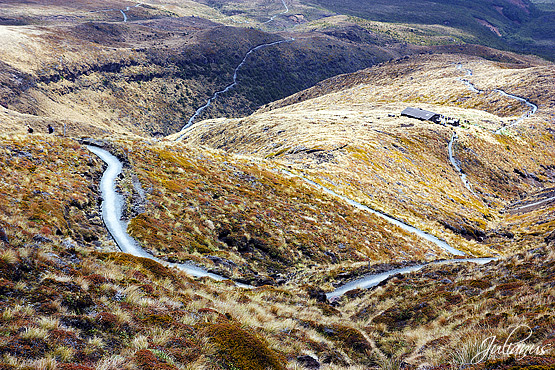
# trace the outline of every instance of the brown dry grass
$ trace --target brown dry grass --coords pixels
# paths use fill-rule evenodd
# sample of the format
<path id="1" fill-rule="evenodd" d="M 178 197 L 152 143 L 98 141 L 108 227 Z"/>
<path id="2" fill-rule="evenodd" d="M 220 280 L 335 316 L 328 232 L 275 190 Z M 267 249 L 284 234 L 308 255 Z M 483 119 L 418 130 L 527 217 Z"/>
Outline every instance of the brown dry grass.
<path id="1" fill-rule="evenodd" d="M 537 175 L 541 183 L 552 188 L 550 175 L 538 172 L 552 157 L 552 136 L 544 134 L 549 106 L 511 136 L 492 136 L 488 129 L 500 123 L 499 112 L 514 113 L 501 98 L 488 113 L 460 105 L 453 109 L 442 94 L 465 96 L 464 85 L 451 81 L 458 75 L 448 56 L 428 72 L 444 82 L 435 101 L 409 94 L 428 78 L 421 72 L 406 76 L 394 68 L 383 72 L 375 85 L 367 84 L 241 120 L 207 121 L 191 130 L 189 145 L 118 137 L 112 147 L 131 164 L 118 188 L 130 195 L 136 192 L 129 178 L 136 174 L 147 194 L 145 214 L 133 215 L 129 230 L 143 245 L 171 260 L 189 259 L 237 278 L 273 285 L 243 291 L 226 282 L 194 281 L 182 273 L 150 261 L 118 253 L 105 253 L 113 249 L 99 218 L 97 185 L 103 164 L 72 139 L 41 135 L 3 135 L 0 139 L 1 174 L 0 187 L 1 225 L 10 241 L 0 247 L 0 340 L 1 366 L 49 368 L 80 365 L 98 369 L 177 368 L 229 369 L 245 363 L 252 353 L 234 352 L 221 342 L 236 327 L 234 343 L 244 339 L 256 345 L 268 364 L 277 368 L 276 359 L 295 369 L 297 355 L 314 354 L 331 369 L 366 368 L 385 358 L 401 358 L 415 365 L 449 363 L 449 353 L 463 346 L 465 337 L 475 332 L 507 338 L 509 326 L 522 323 L 535 327 L 534 343 L 548 343 L 547 335 L 553 331 L 553 253 L 541 236 L 551 229 L 550 207 L 524 213 L 501 212 L 519 193 L 528 193 L 531 202 L 538 184 L 514 174 L 515 165 Z M 506 253 L 532 247 L 536 249 L 486 266 L 435 266 L 405 277 L 396 277 L 384 286 L 371 291 L 352 292 L 335 307 L 312 299 L 302 282 L 316 282 L 329 289 L 343 274 L 353 276 L 367 270 L 368 261 L 396 261 L 442 257 L 441 251 L 292 177 L 275 170 L 283 167 L 306 175 L 352 198 L 364 202 L 443 236 L 456 246 L 478 253 L 494 249 Z M 420 123 L 407 127 L 411 120 L 387 115 L 415 102 L 442 112 L 455 112 L 480 125 L 458 128 L 461 139 L 456 148 L 464 168 L 491 207 L 470 198 L 446 158 L 446 145 L 451 133 L 444 127 Z M 471 242 L 437 225 L 439 221 L 453 220 L 488 231 L 499 238 L 494 244 Z M 389 88 L 397 88 L 404 99 L 383 98 L 373 90 L 387 91 L 387 85 L 380 78 L 391 79 Z M 532 79 L 538 69 L 509 72 L 510 76 Z M 224 143 L 229 152 L 197 146 L 200 142 L 215 146 Z M 515 233 L 514 241 L 498 235 L 497 229 Z M 507 182 L 498 182 L 492 173 L 507 176 Z M 425 59 L 407 65 L 423 69 Z M 216 266 L 217 257 L 234 267 Z M 273 280 L 282 277 L 288 282 L 279 287 Z M 308 153 L 301 147 L 324 150 Z"/>
<path id="2" fill-rule="evenodd" d="M 169 142 L 146 146 L 139 142 L 127 143 L 133 170 L 147 191 L 146 212 L 135 217 L 130 221 L 129 230 L 146 248 L 170 260 L 192 260 L 218 270 L 228 276 L 245 278 L 258 283 L 270 282 L 286 274 L 294 273 L 299 281 L 313 278 L 313 271 L 350 267 L 355 262 L 372 260 L 378 262 L 404 261 L 410 256 L 421 259 L 431 258 L 427 254 L 447 256 L 442 250 L 400 229 L 377 217 L 355 209 L 339 200 L 323 194 L 299 180 L 264 168 L 264 162 L 213 150 L 204 150 L 187 146 L 173 147 Z M 128 184 L 124 191 L 132 194 L 133 190 Z"/>
<path id="3" fill-rule="evenodd" d="M 499 245 L 499 240 L 478 244 L 453 235 L 450 229 L 480 240 L 489 233 L 494 236 L 502 225 L 503 208 L 521 194 L 535 192 L 543 186 L 552 187 L 555 179 L 544 169 L 552 163 L 553 139 L 547 128 L 552 110 L 547 76 L 553 77 L 549 67 L 536 67 L 516 69 L 474 58 L 464 60 L 464 68 L 473 68 L 477 86 L 486 90 L 484 94 L 473 93 L 456 78 L 465 74 L 454 67 L 461 56 L 424 56 L 382 66 L 337 79 L 345 88 L 334 86 L 334 92 L 326 94 L 317 90 L 311 99 L 312 90 L 296 94 L 302 102 L 277 109 L 266 110 L 242 119 L 220 119 L 199 123 L 187 132 L 185 140 L 192 144 L 223 148 L 230 152 L 253 155 L 278 168 L 290 168 L 347 196 L 397 217 L 447 240 L 460 249 L 479 254 L 518 248 L 514 242 L 511 247 Z M 460 138 L 454 147 L 456 157 L 478 194 L 479 199 L 466 190 L 447 158 L 447 145 L 453 129 L 400 117 L 399 113 L 405 106 L 417 106 L 470 122 L 456 129 Z M 504 135 L 495 135 L 490 131 L 527 112 L 526 107 L 493 91 L 494 87 L 541 102 L 540 112 Z M 541 185 L 518 176 L 514 170 L 524 170 L 539 177 Z M 526 94 L 518 86 L 527 85 L 532 94 Z M 508 81 L 522 81 L 515 85 Z"/>

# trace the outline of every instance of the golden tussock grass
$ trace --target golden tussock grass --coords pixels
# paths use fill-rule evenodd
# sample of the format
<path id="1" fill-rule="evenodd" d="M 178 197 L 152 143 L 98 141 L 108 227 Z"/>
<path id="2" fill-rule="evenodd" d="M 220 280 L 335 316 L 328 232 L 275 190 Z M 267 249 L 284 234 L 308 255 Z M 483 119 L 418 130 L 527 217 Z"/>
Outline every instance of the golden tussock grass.
<path id="1" fill-rule="evenodd" d="M 137 138 L 116 140 L 117 151 L 127 152 L 131 167 L 120 187 L 132 194 L 129 176 L 136 175 L 147 192 L 144 214 L 133 216 L 128 229 L 146 248 L 169 260 L 190 260 L 227 275 L 268 286 L 245 290 L 206 279 L 195 281 L 184 274 L 151 261 L 119 253 L 88 252 L 102 243 L 103 226 L 92 220 L 98 216 L 97 195 L 89 186 L 100 174 L 101 162 L 67 139 L 38 137 L 2 138 L 2 149 L 11 159 L 3 171 L 0 219 L 15 247 L 1 249 L 3 298 L 0 331 L 7 336 L 0 345 L 5 353 L 15 341 L 37 339 L 51 347 L 36 355 L 32 367 L 56 366 L 54 358 L 64 362 L 86 357 L 98 369 L 138 368 L 136 353 L 171 359 L 165 364 L 182 368 L 213 368 L 215 364 L 247 368 L 297 368 L 295 357 L 306 352 L 338 362 L 322 368 L 366 368 L 378 353 L 417 364 L 450 361 L 441 355 L 464 345 L 458 338 L 476 332 L 507 337 L 510 325 L 534 322 L 543 332 L 553 325 L 553 253 L 538 236 L 550 226 L 542 210 L 519 215 L 500 212 L 512 195 L 534 188 L 512 172 L 517 164 L 537 172 L 540 163 L 547 163 L 551 148 L 546 137 L 531 146 L 538 134 L 531 127 L 521 139 L 494 137 L 486 131 L 514 113 L 501 98 L 486 113 L 478 111 L 486 104 L 486 97 L 473 97 L 451 109 L 451 100 L 467 92 L 452 80 L 458 76 L 451 57 L 441 58 L 429 68 L 432 78 L 445 83 L 433 98 L 429 90 L 416 97 L 410 94 L 426 79 L 422 66 L 415 75 L 414 85 L 400 87 L 397 98 L 383 83 L 394 70 L 367 74 L 365 84 L 281 109 L 225 123 L 228 137 L 250 136 L 228 152 L 165 142 L 147 143 Z M 342 275 L 353 278 L 369 270 L 368 260 L 375 262 L 436 259 L 447 255 L 439 249 L 276 170 L 287 166 L 353 199 L 382 210 L 441 237 L 465 251 L 511 253 L 523 239 L 537 251 L 478 267 L 467 264 L 429 267 L 417 273 L 392 278 L 387 284 L 369 291 L 352 292 L 333 307 L 310 298 L 300 283 L 313 282 L 329 291 Z M 480 182 L 481 194 L 492 202 L 490 207 L 466 193 L 446 157 L 449 129 L 422 123 L 407 128 L 408 119 L 387 116 L 406 104 L 417 104 L 443 112 L 455 112 L 473 120 L 471 126 L 462 128 L 456 150 L 471 180 L 476 183 L 481 169 L 509 177 L 497 191 L 493 180 Z M 464 225 L 468 231 L 502 227 L 516 232 L 515 241 L 497 245 L 466 240 L 438 220 Z M 193 139 L 215 146 L 223 137 L 204 136 L 200 125 Z M 14 265 L 22 271 L 26 283 L 17 285 L 10 274 Z M 22 367 L 31 363 L 22 355 L 2 360 Z M 529 76 L 528 72 L 506 71 L 499 75 L 506 81 L 515 76 Z M 537 148 L 537 165 L 525 158 L 519 163 L 518 158 Z M 36 234 L 50 238 L 34 251 Z M 58 283 L 45 293 L 35 290 L 50 281 Z M 31 192 L 30 184 L 36 177 L 41 194 Z M 78 246 L 66 248 L 63 241 L 70 237 Z M 335 111 L 321 109 L 322 104 L 338 104 Z M 394 87 L 407 83 L 404 78 L 393 81 Z M 62 345 L 55 336 L 72 337 Z M 489 66 L 476 63 L 477 74 Z M 474 163 L 474 153 L 488 163 Z M 277 280 L 287 278 L 287 284 L 278 287 Z M 223 124 L 212 120 L 207 127 Z M 21 204 L 16 213 L 10 205 Z"/>

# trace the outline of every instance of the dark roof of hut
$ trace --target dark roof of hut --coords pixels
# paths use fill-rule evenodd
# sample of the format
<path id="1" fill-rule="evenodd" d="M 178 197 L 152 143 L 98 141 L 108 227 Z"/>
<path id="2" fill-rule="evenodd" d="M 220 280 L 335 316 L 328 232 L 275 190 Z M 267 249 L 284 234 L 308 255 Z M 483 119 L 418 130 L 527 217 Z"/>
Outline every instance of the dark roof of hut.
<path id="1" fill-rule="evenodd" d="M 406 107 L 401 113 L 401 115 L 419 119 L 422 120 L 428 120 L 437 115 L 436 113 L 418 108 Z"/>

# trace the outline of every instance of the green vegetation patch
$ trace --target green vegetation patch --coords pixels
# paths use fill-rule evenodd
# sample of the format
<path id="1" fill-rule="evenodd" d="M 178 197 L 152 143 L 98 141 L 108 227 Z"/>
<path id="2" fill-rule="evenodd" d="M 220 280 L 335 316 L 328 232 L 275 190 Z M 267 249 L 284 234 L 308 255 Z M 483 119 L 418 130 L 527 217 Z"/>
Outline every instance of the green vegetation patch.
<path id="1" fill-rule="evenodd" d="M 226 322 L 221 322 L 207 326 L 206 331 L 210 338 L 217 346 L 224 362 L 228 364 L 230 368 L 234 368 L 244 370 L 266 370 L 270 369 L 277 370 L 285 370 L 284 364 L 285 360 L 277 353 L 269 348 L 265 340 L 254 334 L 247 332 L 237 324 Z"/>

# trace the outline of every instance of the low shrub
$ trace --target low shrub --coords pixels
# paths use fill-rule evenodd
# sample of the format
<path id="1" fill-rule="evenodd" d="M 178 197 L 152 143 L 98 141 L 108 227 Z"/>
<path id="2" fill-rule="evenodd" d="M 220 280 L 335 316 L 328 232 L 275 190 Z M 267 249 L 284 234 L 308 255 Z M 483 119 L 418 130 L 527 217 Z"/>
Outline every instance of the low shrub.
<path id="1" fill-rule="evenodd" d="M 286 370 L 282 364 L 286 361 L 278 354 L 269 348 L 267 343 L 261 338 L 244 330 L 236 324 L 228 322 L 221 322 L 208 326 L 206 329 L 207 333 L 211 339 L 217 346 L 223 360 L 238 369 L 245 370 L 266 370 L 270 369 L 279 370 Z"/>

